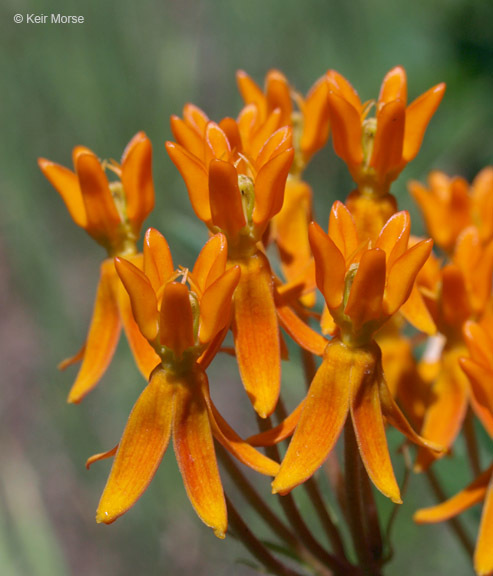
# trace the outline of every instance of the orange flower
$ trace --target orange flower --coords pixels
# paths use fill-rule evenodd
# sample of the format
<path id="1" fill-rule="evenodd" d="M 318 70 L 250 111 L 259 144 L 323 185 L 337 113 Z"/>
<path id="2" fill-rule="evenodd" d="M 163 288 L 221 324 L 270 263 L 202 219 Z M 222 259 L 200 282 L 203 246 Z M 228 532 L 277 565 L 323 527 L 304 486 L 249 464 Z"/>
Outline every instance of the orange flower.
<path id="1" fill-rule="evenodd" d="M 428 188 L 415 181 L 409 183 L 410 192 L 422 211 L 428 231 L 435 243 L 449 253 L 453 251 L 456 242 L 461 232 L 468 226 L 475 225 L 478 229 L 481 242 L 486 243 L 493 238 L 493 167 L 486 167 L 478 174 L 470 187 L 465 179 L 458 177 L 451 178 L 441 172 L 436 171 L 431 173 L 428 178 Z"/>
<path id="2" fill-rule="evenodd" d="M 434 523 L 447 520 L 463 512 L 479 502 L 484 501 L 484 505 L 481 520 L 474 557 L 474 568 L 478 576 L 489 576 L 493 573 L 493 466 L 491 466 L 461 492 L 439 505 L 417 511 L 414 516 L 415 523 Z"/>
<path id="3" fill-rule="evenodd" d="M 216 536 L 224 538 L 227 527 L 226 505 L 214 450 L 214 437 L 239 460 L 261 473 L 271 475 L 276 473 L 278 465 L 241 440 L 218 413 L 210 398 L 208 381 L 205 370 L 220 346 L 230 323 L 232 296 L 241 276 L 239 267 L 226 268 L 227 243 L 223 235 L 213 236 L 202 250 L 192 271 L 182 269 L 174 272 L 170 251 L 165 239 L 155 230 L 149 229 L 145 238 L 143 271 L 123 258 L 116 258 L 116 268 L 129 294 L 135 318 L 142 333 L 160 356 L 161 362 L 152 373 L 149 383 L 135 404 L 122 437 L 97 513 L 97 522 L 111 523 L 133 506 L 148 486 L 160 463 L 172 435 L 175 453 L 189 499 L 200 518 L 215 531 Z M 91 458 L 87 464 L 115 454 L 113 450 Z"/>
<path id="4" fill-rule="evenodd" d="M 310 241 L 315 258 L 317 283 L 338 328 L 336 335 L 327 345 L 321 365 L 314 378 L 299 414 L 297 426 L 279 472 L 273 483 L 273 492 L 286 493 L 310 477 L 323 462 L 335 444 L 350 412 L 362 459 L 370 478 L 381 492 L 396 502 L 401 502 L 399 489 L 393 473 L 385 435 L 384 418 L 415 443 L 437 449 L 415 433 L 395 403 L 387 387 L 383 373 L 380 349 L 373 339 L 374 332 L 394 314 L 408 297 L 417 274 L 431 252 L 431 240 L 421 242 L 408 249 L 410 222 L 407 212 L 400 212 L 393 216 L 382 230 L 374 246 L 358 243 L 354 221 L 346 207 L 337 201 L 331 212 L 328 236 L 315 222 L 310 225 Z"/>
<path id="5" fill-rule="evenodd" d="M 417 155 L 427 126 L 440 103 L 445 90 L 445 84 L 441 83 L 428 90 L 406 107 L 407 97 L 407 79 L 403 67 L 395 67 L 387 73 L 382 83 L 376 107 L 376 118 L 367 118 L 374 102 L 362 103 L 357 93 L 348 81 L 333 69 L 328 72 L 329 93 L 328 98 L 334 148 L 336 154 L 345 161 L 354 180 L 360 189 L 365 189 L 381 194 L 387 193 L 391 182 L 395 180 L 404 167 Z"/>
<path id="6" fill-rule="evenodd" d="M 137 266 L 141 266 L 142 258 L 137 252 L 136 243 L 143 222 L 154 206 L 154 192 L 152 178 L 152 149 L 150 141 L 143 132 L 138 132 L 126 147 L 120 166 L 115 162 L 100 161 L 93 152 L 82 146 L 76 147 L 73 152 L 75 172 L 45 159 L 39 159 L 39 165 L 44 174 L 62 197 L 75 223 L 106 248 L 109 258 L 102 263 L 100 279 L 87 340 L 81 352 L 59 364 L 62 369 L 82 359 L 82 364 L 68 398 L 69 402 L 80 402 L 85 395 L 95 387 L 108 367 L 117 345 L 122 324 L 137 364 L 146 379 L 159 361 L 158 357 L 141 334 L 133 318 L 128 297 L 114 269 L 113 256 L 125 255 Z M 118 176 L 118 180 L 109 182 L 104 169 L 110 170 Z"/>
<path id="7" fill-rule="evenodd" d="M 198 217 L 204 221 L 212 232 L 222 231 L 228 239 L 228 260 L 230 265 L 239 265 L 242 271 L 240 283 L 235 293 L 232 326 L 238 363 L 243 384 L 255 409 L 260 416 L 266 417 L 275 409 L 280 389 L 280 349 L 279 330 L 274 299 L 274 280 L 270 265 L 259 244 L 271 218 L 281 210 L 287 177 L 293 158 L 291 143 L 291 130 L 287 127 L 276 129 L 279 122 L 279 112 L 274 111 L 259 128 L 252 128 L 256 112 L 255 105 L 245 108 L 237 122 L 227 118 L 219 124 L 207 121 L 207 117 L 189 104 L 184 111 L 185 120 L 172 119 L 173 130 L 181 144 L 166 143 L 168 153 L 185 180 L 193 207 Z"/>

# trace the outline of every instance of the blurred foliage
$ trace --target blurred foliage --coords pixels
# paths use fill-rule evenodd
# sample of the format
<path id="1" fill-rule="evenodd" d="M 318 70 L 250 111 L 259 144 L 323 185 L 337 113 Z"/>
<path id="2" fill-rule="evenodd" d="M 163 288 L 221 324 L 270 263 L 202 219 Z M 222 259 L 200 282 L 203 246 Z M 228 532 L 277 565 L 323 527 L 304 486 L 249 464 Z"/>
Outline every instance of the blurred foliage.
<path id="1" fill-rule="evenodd" d="M 241 67 L 261 83 L 268 68 L 279 67 L 302 93 L 329 68 L 336 68 L 352 82 L 364 100 L 376 96 L 385 71 L 399 63 L 407 69 L 411 100 L 441 80 L 448 84 L 446 97 L 426 136 L 422 150 L 394 187 L 402 207 L 411 208 L 404 184 L 409 177 L 423 180 L 430 169 L 440 169 L 470 177 L 492 160 L 493 94 L 493 3 L 487 0 L 352 0 L 223 0 L 213 1 L 173 0 L 109 1 L 5 0 L 0 7 L 0 26 L 2 90 L 0 156 L 0 264 L 2 393 L 0 397 L 0 563 L 2 575 L 42 575 L 193 574 L 197 576 L 231 574 L 234 560 L 249 557 L 234 541 L 220 542 L 198 521 L 187 501 L 172 457 L 166 457 L 153 483 L 134 510 L 110 528 L 95 525 L 93 516 L 110 464 L 97 464 L 88 474 L 83 467 L 88 455 L 112 447 L 118 440 L 131 407 L 144 383 L 131 362 L 126 343 L 120 345 L 116 360 L 99 387 L 80 407 L 67 406 L 64 399 L 76 372 L 57 373 L 56 362 L 78 350 L 87 330 L 102 251 L 72 223 L 61 201 L 35 165 L 39 155 L 69 166 L 73 146 L 83 143 L 103 157 L 118 157 L 133 134 L 143 129 L 153 140 L 157 207 L 149 221 L 167 236 L 177 263 L 191 264 L 207 234 L 204 226 L 194 220 L 182 180 L 164 152 L 164 141 L 171 138 L 168 120 L 171 113 L 180 114 L 184 102 L 193 101 L 215 119 L 236 114 L 240 106 L 234 74 Z M 416 507 L 431 502 L 416 477 L 395 528 L 397 553 L 389 574 L 424 573 L 465 575 L 470 569 L 444 526 L 416 528 L 409 519 Z M 324 224 L 333 198 L 344 198 L 353 186 L 341 161 L 334 156 L 331 144 L 316 157 L 306 175 L 316 192 L 316 217 Z M 253 424 L 233 363 L 213 370 L 213 392 L 229 418 L 247 432 Z M 13 23 L 14 13 L 83 15 L 85 23 L 68 25 Z M 456 450 L 457 461 L 439 463 L 438 472 L 451 479 L 446 487 L 451 493 L 467 482 L 461 446 Z M 288 391 L 297 401 L 300 376 L 293 368 L 286 376 Z M 237 565 L 234 574 L 252 574 L 248 568 Z M 270 491 L 266 480 L 261 487 L 265 495 Z M 388 502 L 381 502 L 385 514 L 389 514 Z"/>

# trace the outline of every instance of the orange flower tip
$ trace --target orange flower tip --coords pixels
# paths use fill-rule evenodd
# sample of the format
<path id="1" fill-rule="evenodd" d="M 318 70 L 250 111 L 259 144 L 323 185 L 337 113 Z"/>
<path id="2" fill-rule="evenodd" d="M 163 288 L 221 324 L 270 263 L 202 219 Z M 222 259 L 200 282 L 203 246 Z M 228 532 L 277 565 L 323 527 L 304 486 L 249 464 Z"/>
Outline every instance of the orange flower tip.
<path id="1" fill-rule="evenodd" d="M 102 511 L 98 509 L 98 510 L 96 514 L 96 522 L 99 524 L 108 524 L 106 525 L 113 523 L 117 518 L 113 517 L 115 516 L 110 516 L 108 512 L 106 511 Z"/>
<path id="2" fill-rule="evenodd" d="M 225 539 L 226 535 L 226 529 L 216 528 L 214 530 L 214 534 L 217 538 L 221 539 Z"/>
<path id="3" fill-rule="evenodd" d="M 71 393 L 70 393 L 67 399 L 67 403 L 70 404 L 78 404 L 82 401 L 83 397 L 83 396 L 78 395 L 74 395 Z"/>

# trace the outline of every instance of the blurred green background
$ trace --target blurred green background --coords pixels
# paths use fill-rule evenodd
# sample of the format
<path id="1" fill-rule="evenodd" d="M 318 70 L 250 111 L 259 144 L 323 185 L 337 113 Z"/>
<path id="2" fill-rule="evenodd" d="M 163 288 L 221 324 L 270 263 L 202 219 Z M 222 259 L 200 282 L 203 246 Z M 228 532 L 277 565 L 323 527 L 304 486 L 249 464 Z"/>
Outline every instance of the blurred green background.
<path id="1" fill-rule="evenodd" d="M 171 449 L 147 492 L 135 508 L 111 527 L 95 525 L 94 513 L 109 470 L 110 462 L 98 463 L 88 473 L 83 466 L 88 455 L 110 448 L 118 441 L 131 408 L 144 384 L 131 361 L 125 341 L 101 384 L 80 406 L 68 406 L 65 399 L 76 369 L 59 374 L 56 363 L 78 350 L 86 335 L 103 251 L 71 221 L 61 200 L 41 174 L 35 161 L 41 156 L 70 166 L 72 147 L 83 143 L 104 158 L 119 158 L 128 140 L 141 129 L 153 140 L 156 209 L 147 222 L 166 234 L 176 262 L 190 266 L 207 234 L 204 226 L 193 219 L 182 180 L 166 155 L 163 142 L 171 137 L 168 118 L 191 100 L 215 119 L 238 113 L 241 103 L 235 85 L 235 72 L 242 67 L 260 83 L 269 68 L 279 67 L 302 93 L 329 68 L 335 68 L 351 81 L 365 100 L 376 96 L 384 73 L 399 63 L 407 69 L 410 100 L 441 80 L 447 82 L 447 94 L 428 131 L 420 154 L 394 186 L 402 207 L 410 207 L 404 182 L 411 177 L 423 180 L 430 169 L 438 168 L 470 178 L 483 166 L 492 162 L 493 134 L 493 3 L 487 0 L 359 0 L 345 1 L 303 0 L 175 0 L 107 1 L 3 0 L 0 9 L 0 73 L 2 80 L 0 158 L 0 355 L 1 377 L 0 412 L 0 573 L 7 576 L 30 575 L 200 575 L 253 574 L 238 561 L 249 556 L 231 537 L 222 543 L 199 521 L 188 504 Z M 418 506 L 431 503 L 422 478 L 415 478 L 394 528 L 397 552 L 387 574 L 469 574 L 472 570 L 445 526 L 415 527 L 410 516 Z M 316 215 L 324 226 L 332 200 L 346 197 L 352 185 L 341 161 L 334 156 L 331 143 L 316 157 L 305 175 L 316 191 Z M 232 361 L 211 369 L 213 394 L 226 416 L 246 434 L 254 424 Z M 438 464 L 450 494 L 469 481 L 461 442 L 454 461 Z M 62 13 L 84 17 L 84 24 L 15 24 L 13 15 Z M 286 388 L 296 402 L 303 390 L 299 368 L 285 370 Z M 479 509 L 467 516 L 474 536 Z M 264 495 L 269 491 L 267 479 L 260 484 Z M 379 501 L 388 516 L 388 503 Z"/>

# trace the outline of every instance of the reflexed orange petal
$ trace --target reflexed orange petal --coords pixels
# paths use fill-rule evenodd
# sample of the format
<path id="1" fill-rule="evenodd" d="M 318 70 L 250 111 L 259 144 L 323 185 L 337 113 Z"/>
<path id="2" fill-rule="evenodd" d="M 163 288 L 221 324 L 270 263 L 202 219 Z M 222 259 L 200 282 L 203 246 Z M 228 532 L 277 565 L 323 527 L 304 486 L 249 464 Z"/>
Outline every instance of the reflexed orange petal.
<path id="1" fill-rule="evenodd" d="M 361 370 L 360 365 L 359 378 L 351 381 L 351 415 L 356 438 L 363 463 L 370 478 L 376 487 L 386 496 L 396 503 L 402 503 L 399 488 L 395 478 L 388 448 L 380 400 L 378 376 L 369 363 L 366 370 Z"/>
<path id="2" fill-rule="evenodd" d="M 285 494 L 309 478 L 321 466 L 336 443 L 347 417 L 349 406 L 349 391 L 354 372 L 352 364 L 350 351 L 342 344 L 333 340 L 328 346 L 324 359 L 311 384 L 303 406 L 299 422 L 292 438 L 278 474 L 272 484 L 273 493 Z"/>
<path id="3" fill-rule="evenodd" d="M 304 121 L 303 132 L 300 141 L 300 148 L 303 154 L 305 162 L 308 162 L 311 156 L 324 146 L 329 136 L 330 127 L 329 118 L 329 112 L 327 99 L 329 87 L 325 77 L 321 77 L 313 86 L 310 90 L 306 98 L 303 113 Z"/>
<path id="4" fill-rule="evenodd" d="M 200 134 L 197 131 L 176 115 L 172 115 L 170 119 L 171 129 L 174 137 L 178 144 L 180 145 L 197 158 L 202 158 L 204 154 L 204 141 Z"/>
<path id="5" fill-rule="evenodd" d="M 150 141 L 147 137 L 144 132 L 139 132 L 131 140 L 124 153 L 122 161 L 122 168 L 121 179 L 126 197 L 127 216 L 129 220 L 135 227 L 137 232 L 142 224 L 142 223 L 154 207 L 154 189 L 152 175 L 152 146 Z"/>
<path id="6" fill-rule="evenodd" d="M 493 549 L 492 545 L 493 539 L 493 480 L 490 478 L 489 486 L 487 490 L 485 501 L 483 508 L 476 548 L 474 558 L 474 567 L 478 576 L 487 576 L 493 573 Z"/>
<path id="7" fill-rule="evenodd" d="M 76 169 L 83 199 L 87 218 L 87 224 L 86 228 L 89 233 L 94 236 L 99 237 L 111 238 L 121 221 L 110 190 L 108 180 L 98 158 L 93 154 L 86 153 L 78 155 L 76 163 Z"/>
<path id="8" fill-rule="evenodd" d="M 204 166 L 197 157 L 194 156 L 182 147 L 172 142 L 166 142 L 166 149 L 171 159 L 181 174 L 185 182 L 193 209 L 198 218 L 204 222 L 209 224 L 211 217 L 208 186 L 208 174 Z"/>
<path id="9" fill-rule="evenodd" d="M 330 212 L 328 234 L 345 258 L 347 264 L 357 249 L 359 244 L 357 234 L 356 226 L 353 218 L 347 207 L 341 201 L 335 201 Z"/>
<path id="10" fill-rule="evenodd" d="M 201 290 L 203 291 L 220 277 L 224 273 L 226 266 L 228 249 L 226 237 L 222 234 L 216 234 L 209 239 L 202 249 L 197 258 L 192 273 L 192 277 L 198 284 Z"/>
<path id="11" fill-rule="evenodd" d="M 193 325 L 194 321 L 192 311 L 189 295 L 189 291 L 187 286 L 178 282 L 170 282 L 165 285 L 163 293 L 160 311 L 160 323 L 159 332 L 161 344 L 173 350 L 176 356 L 180 357 L 185 349 L 195 345 L 194 338 Z"/>
<path id="12" fill-rule="evenodd" d="M 214 336 L 230 323 L 231 319 L 232 297 L 240 279 L 241 272 L 239 266 L 234 266 L 208 287 L 204 293 L 200 302 L 200 320 L 198 336 L 201 343 L 209 342 Z"/>
<path id="13" fill-rule="evenodd" d="M 363 154 L 361 141 L 362 133 L 362 127 L 359 113 L 350 103 L 334 93 L 329 91 L 328 98 L 328 102 L 330 113 L 330 119 L 332 130 L 332 138 L 335 152 L 340 157 L 348 164 L 350 168 L 358 166 L 363 161 Z"/>
<path id="14" fill-rule="evenodd" d="M 210 163 L 209 168 L 209 191 L 212 223 L 226 233 L 229 237 L 235 237 L 246 224 L 245 216 L 243 210 L 242 195 L 239 188 L 238 181 L 238 174 L 234 165 L 228 162 L 214 158 Z"/>
<path id="15" fill-rule="evenodd" d="M 386 223 L 382 229 L 375 243 L 375 247 L 384 250 L 386 254 L 386 262 L 389 269 L 396 259 L 400 257 L 407 249 L 410 233 L 410 219 L 408 211 L 402 211 L 393 215 Z"/>
<path id="16" fill-rule="evenodd" d="M 243 99 L 246 104 L 250 104 L 252 103 L 256 105 L 263 116 L 266 116 L 267 111 L 266 98 L 264 94 L 260 88 L 247 73 L 240 69 L 236 74 L 236 77 L 239 90 Z"/>
<path id="17" fill-rule="evenodd" d="M 399 168 L 401 163 L 404 137 L 405 117 L 405 102 L 401 101 L 394 101 L 386 104 L 377 112 L 377 128 L 375 136 L 370 164 L 382 178 L 389 173 Z"/>
<path id="18" fill-rule="evenodd" d="M 212 527 L 216 536 L 224 539 L 227 528 L 227 516 L 226 505 L 215 453 L 210 421 L 205 402 L 200 392 L 196 382 L 187 381 L 177 394 L 174 420 L 173 425 L 173 439 L 174 449 L 177 461 L 189 499 L 197 514 L 206 525 Z M 197 378 L 193 372 L 188 379 Z"/>
<path id="19" fill-rule="evenodd" d="M 362 256 L 352 284 L 347 304 L 344 311 L 352 320 L 357 330 L 361 325 L 371 320 L 381 317 L 382 313 L 382 305 L 386 273 L 385 252 L 379 249 L 372 249 L 364 252 Z"/>
<path id="20" fill-rule="evenodd" d="M 476 504 L 482 501 L 485 497 L 489 482 L 493 472 L 493 466 L 491 466 L 484 472 L 467 487 L 463 490 L 448 500 L 435 506 L 418 510 L 413 517 L 414 521 L 418 523 L 434 523 L 447 520 L 461 513 Z"/>
<path id="21" fill-rule="evenodd" d="M 77 225 L 86 229 L 87 223 L 86 212 L 79 185 L 79 182 L 76 174 L 70 170 L 64 167 L 43 158 L 38 158 L 38 164 L 43 173 L 60 195 L 62 198 L 72 218 Z"/>
<path id="22" fill-rule="evenodd" d="M 418 284 L 414 284 L 408 299 L 400 307 L 400 312 L 409 323 L 419 330 L 429 335 L 433 335 L 437 332 L 437 328 L 432 316 L 425 303 L 417 285 Z"/>
<path id="23" fill-rule="evenodd" d="M 445 92 L 445 84 L 442 83 L 430 89 L 415 100 L 407 107 L 403 153 L 403 157 L 406 162 L 410 162 L 417 154 L 420 148 L 427 127 L 433 115 L 437 109 L 442 99 Z"/>
<path id="24" fill-rule="evenodd" d="M 270 70 L 266 77 L 266 95 L 268 106 L 268 112 L 270 112 L 277 108 L 281 109 L 281 116 L 280 123 L 282 126 L 286 125 L 290 125 L 291 121 L 292 108 L 291 93 L 289 84 L 285 76 L 279 70 Z"/>
<path id="25" fill-rule="evenodd" d="M 255 205 L 252 217 L 254 223 L 259 227 L 264 224 L 271 218 L 281 210 L 283 202 L 286 182 L 292 163 L 294 155 L 294 149 L 290 148 L 277 155 L 263 166 L 258 173 L 255 182 Z"/>
<path id="26" fill-rule="evenodd" d="M 145 274 L 134 265 L 124 259 L 119 258 L 115 258 L 115 268 L 130 298 L 134 317 L 142 333 L 148 340 L 153 341 L 157 335 L 158 329 L 158 312 L 156 295 L 154 290 Z"/>
<path id="27" fill-rule="evenodd" d="M 417 274 L 423 266 L 431 253 L 433 243 L 431 239 L 420 242 L 409 249 L 391 265 L 385 290 L 384 298 L 386 311 L 390 315 L 396 312 L 409 296 L 413 287 Z"/>
<path id="28" fill-rule="evenodd" d="M 106 452 L 96 454 L 88 458 L 86 462 L 86 469 L 88 469 L 89 470 L 93 463 L 106 459 L 113 457 L 116 453 L 118 449 L 119 444 L 117 444 L 117 445 L 108 451 Z"/>
<path id="29" fill-rule="evenodd" d="M 120 331 L 120 322 L 114 289 L 114 282 L 118 281 L 112 260 L 105 260 L 101 267 L 101 273 L 85 349 L 83 361 L 74 384 L 69 394 L 68 401 L 74 403 L 80 402 L 98 383 L 111 361 L 118 342 Z"/>
<path id="30" fill-rule="evenodd" d="M 154 228 L 149 228 L 146 233 L 144 238 L 143 257 L 143 270 L 156 294 L 159 289 L 170 277 L 174 271 L 172 258 L 168 243 L 162 234 Z"/>
<path id="31" fill-rule="evenodd" d="M 280 348 L 278 323 L 274 301 L 272 272 L 265 256 L 259 252 L 241 263 L 241 278 L 234 295 L 234 311 L 233 330 L 237 359 L 243 384 L 253 406 L 260 416 L 265 417 L 271 414 L 276 406 L 280 388 Z"/>
<path id="32" fill-rule="evenodd" d="M 105 488 L 98 507 L 96 519 L 98 523 L 110 524 L 132 507 L 149 485 L 157 469 L 168 446 L 175 407 L 176 381 L 170 382 L 164 370 L 157 370 L 151 380 L 139 397 L 130 415 L 124 432 Z"/>
<path id="33" fill-rule="evenodd" d="M 299 422 L 300 417 L 304 404 L 304 399 L 290 415 L 285 418 L 280 424 L 264 432 L 249 437 L 245 440 L 252 446 L 272 446 L 284 440 L 293 434 L 294 431 Z"/>
<path id="34" fill-rule="evenodd" d="M 405 104 L 407 100 L 407 82 L 405 70 L 400 66 L 396 66 L 387 73 L 382 83 L 378 99 L 379 108 L 389 102 L 397 100 L 401 100 Z"/>
<path id="35" fill-rule="evenodd" d="M 278 305 L 277 306 L 277 312 L 281 325 L 297 344 L 316 355 L 321 356 L 324 352 L 327 345 L 327 340 L 321 336 L 316 332 L 298 316 L 297 316 L 289 306 Z"/>
<path id="36" fill-rule="evenodd" d="M 337 308 L 342 302 L 344 287 L 344 281 L 346 270 L 344 258 L 334 242 L 322 229 L 319 225 L 313 222 L 309 227 L 309 240 L 316 264 L 316 282 L 326 301 L 329 308 Z"/>

